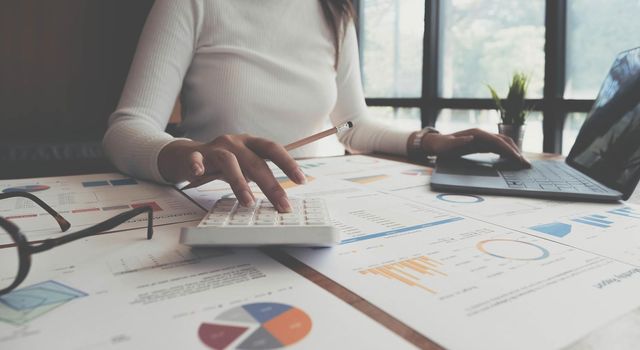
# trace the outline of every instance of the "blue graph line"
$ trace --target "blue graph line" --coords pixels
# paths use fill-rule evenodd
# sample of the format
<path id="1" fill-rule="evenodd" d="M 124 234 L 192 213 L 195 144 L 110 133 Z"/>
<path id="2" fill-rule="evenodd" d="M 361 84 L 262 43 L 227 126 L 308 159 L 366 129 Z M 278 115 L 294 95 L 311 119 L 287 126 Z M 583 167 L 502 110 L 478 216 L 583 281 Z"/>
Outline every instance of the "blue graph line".
<path id="1" fill-rule="evenodd" d="M 573 219 L 572 221 L 588 225 L 604 228 L 609 228 L 610 226 L 610 225 L 598 223 L 599 222 L 590 221 L 582 219 Z"/>
<path id="2" fill-rule="evenodd" d="M 582 219 L 599 223 L 607 225 L 610 225 L 614 223 L 613 221 L 606 220 L 595 217 L 597 215 L 593 215 L 589 216 L 580 218 Z"/>
<path id="3" fill-rule="evenodd" d="M 433 222 L 431 222 L 417 225 L 395 229 L 393 230 L 376 233 L 352 238 L 341 241 L 341 244 L 346 244 L 376 238 L 388 236 L 410 231 L 446 224 L 458 221 L 465 219 L 461 217 L 455 217 L 447 219 Z"/>
<path id="4" fill-rule="evenodd" d="M 635 212 L 632 208 L 626 207 L 624 208 L 623 208 L 612 210 L 607 213 L 609 213 L 617 215 L 640 219 L 640 214 L 635 213 Z"/>

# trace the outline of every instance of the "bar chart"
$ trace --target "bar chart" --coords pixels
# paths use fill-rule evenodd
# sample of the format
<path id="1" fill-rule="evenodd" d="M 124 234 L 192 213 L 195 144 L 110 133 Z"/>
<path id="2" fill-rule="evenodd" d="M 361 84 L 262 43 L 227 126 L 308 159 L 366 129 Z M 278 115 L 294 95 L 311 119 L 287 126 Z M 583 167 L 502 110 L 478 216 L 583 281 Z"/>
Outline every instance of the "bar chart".
<path id="1" fill-rule="evenodd" d="M 447 274 L 441 271 L 442 263 L 426 256 L 419 257 L 402 260 L 380 266 L 359 271 L 363 275 L 368 275 L 379 276 L 402 283 L 408 286 L 422 289 L 427 292 L 433 294 L 437 293 L 434 289 L 428 286 L 423 280 L 438 276 L 446 278 Z"/>

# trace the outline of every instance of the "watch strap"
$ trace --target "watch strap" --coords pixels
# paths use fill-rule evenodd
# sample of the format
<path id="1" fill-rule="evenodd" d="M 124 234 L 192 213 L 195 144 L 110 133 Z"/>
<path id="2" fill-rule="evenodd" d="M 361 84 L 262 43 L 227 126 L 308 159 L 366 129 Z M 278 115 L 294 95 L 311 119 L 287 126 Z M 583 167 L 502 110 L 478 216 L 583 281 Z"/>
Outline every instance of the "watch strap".
<path id="1" fill-rule="evenodd" d="M 413 134 L 411 141 L 408 146 L 408 155 L 410 159 L 419 159 L 429 155 L 425 153 L 424 148 L 423 142 L 425 134 L 434 133 L 440 134 L 438 130 L 434 128 L 429 126 L 424 128 L 421 130 Z"/>

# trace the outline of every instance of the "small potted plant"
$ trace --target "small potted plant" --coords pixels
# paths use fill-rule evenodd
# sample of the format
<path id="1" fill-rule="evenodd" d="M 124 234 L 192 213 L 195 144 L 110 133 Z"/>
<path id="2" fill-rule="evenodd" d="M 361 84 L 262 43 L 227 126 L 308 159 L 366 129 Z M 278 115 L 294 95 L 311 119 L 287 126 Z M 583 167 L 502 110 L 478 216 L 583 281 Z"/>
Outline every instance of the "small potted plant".
<path id="1" fill-rule="evenodd" d="M 487 85 L 491 93 L 492 98 L 496 106 L 496 110 L 500 112 L 501 122 L 498 126 L 499 133 L 509 137 L 515 142 L 520 150 L 522 150 L 522 142 L 526 126 L 525 121 L 528 111 L 525 106 L 525 102 L 529 79 L 524 73 L 517 72 L 513 75 L 506 100 L 502 100 L 492 86 Z"/>

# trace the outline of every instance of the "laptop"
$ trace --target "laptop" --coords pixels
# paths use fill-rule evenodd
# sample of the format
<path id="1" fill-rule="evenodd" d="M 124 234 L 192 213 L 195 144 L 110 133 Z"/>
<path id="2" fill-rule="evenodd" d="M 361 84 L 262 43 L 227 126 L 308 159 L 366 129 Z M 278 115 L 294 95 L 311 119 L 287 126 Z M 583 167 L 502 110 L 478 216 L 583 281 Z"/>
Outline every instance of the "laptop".
<path id="1" fill-rule="evenodd" d="M 431 189 L 439 191 L 478 193 L 577 200 L 614 201 L 630 198 L 640 178 L 640 47 L 618 54 L 603 84 L 593 107 L 580 131 L 568 157 L 564 160 L 533 160 L 531 169 L 511 170 L 500 165 L 500 162 L 485 161 L 471 158 L 438 159 L 431 181 Z"/>

